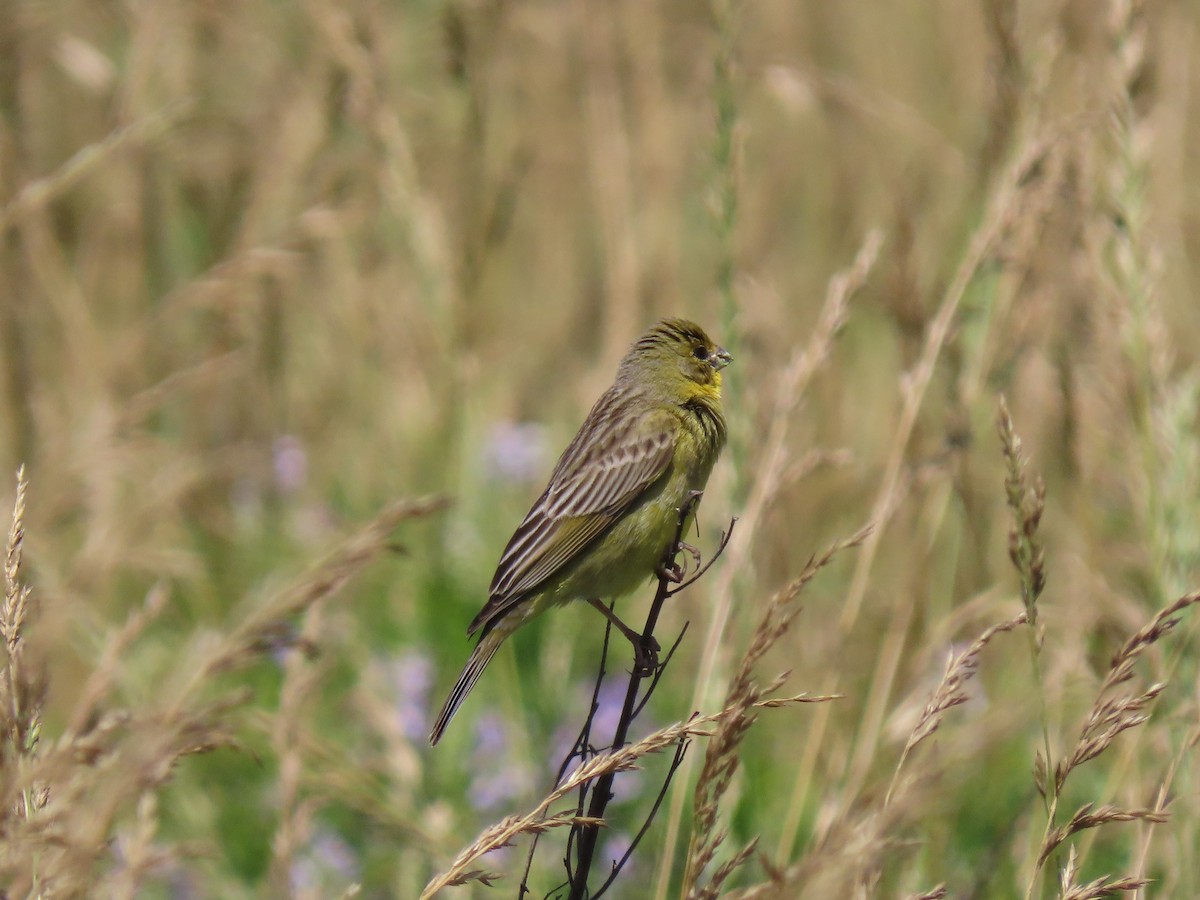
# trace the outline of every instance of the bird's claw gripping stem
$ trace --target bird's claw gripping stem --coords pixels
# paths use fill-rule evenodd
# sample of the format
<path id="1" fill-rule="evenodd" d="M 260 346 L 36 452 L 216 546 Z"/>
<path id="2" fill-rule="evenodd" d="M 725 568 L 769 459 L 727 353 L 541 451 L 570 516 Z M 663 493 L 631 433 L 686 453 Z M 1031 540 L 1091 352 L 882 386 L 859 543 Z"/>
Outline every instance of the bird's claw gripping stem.
<path id="1" fill-rule="evenodd" d="M 673 584 L 680 584 L 684 579 L 686 572 L 685 567 L 677 563 L 673 561 L 662 561 L 656 568 L 656 574 L 661 578 Z"/>

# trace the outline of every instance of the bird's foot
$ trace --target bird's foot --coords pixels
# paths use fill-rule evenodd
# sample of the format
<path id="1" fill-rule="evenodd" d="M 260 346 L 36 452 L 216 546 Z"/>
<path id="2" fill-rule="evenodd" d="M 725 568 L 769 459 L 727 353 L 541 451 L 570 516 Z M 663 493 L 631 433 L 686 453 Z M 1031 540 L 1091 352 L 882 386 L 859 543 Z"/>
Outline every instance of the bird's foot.
<path id="1" fill-rule="evenodd" d="M 673 584 L 679 585 L 686 579 L 688 568 L 686 563 L 682 564 L 676 561 L 675 556 L 680 552 L 687 552 L 691 558 L 695 571 L 699 571 L 702 563 L 702 557 L 700 552 L 696 547 L 681 541 L 677 545 L 675 554 L 659 563 L 655 571 L 658 576 Z"/>
<path id="2" fill-rule="evenodd" d="M 686 572 L 685 567 L 681 565 L 673 560 L 667 561 L 665 560 L 656 567 L 656 574 L 661 578 L 673 584 L 680 584 L 684 579 Z"/>

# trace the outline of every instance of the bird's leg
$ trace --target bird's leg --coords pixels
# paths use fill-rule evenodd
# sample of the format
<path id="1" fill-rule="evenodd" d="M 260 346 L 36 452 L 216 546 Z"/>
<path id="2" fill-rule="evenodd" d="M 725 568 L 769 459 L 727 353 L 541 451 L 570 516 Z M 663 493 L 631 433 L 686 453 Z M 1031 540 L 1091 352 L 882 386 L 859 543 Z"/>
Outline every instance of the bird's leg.
<path id="1" fill-rule="evenodd" d="M 625 624 L 612 610 L 596 598 L 587 598 L 587 602 L 608 619 L 610 623 L 628 639 L 634 648 L 635 656 L 635 671 L 644 675 L 653 672 L 658 666 L 657 654 L 661 647 L 653 636 L 645 637 Z"/>
<path id="2" fill-rule="evenodd" d="M 697 571 L 702 563 L 702 557 L 699 549 L 687 543 L 680 541 L 678 546 L 680 550 L 685 551 L 691 556 Z"/>

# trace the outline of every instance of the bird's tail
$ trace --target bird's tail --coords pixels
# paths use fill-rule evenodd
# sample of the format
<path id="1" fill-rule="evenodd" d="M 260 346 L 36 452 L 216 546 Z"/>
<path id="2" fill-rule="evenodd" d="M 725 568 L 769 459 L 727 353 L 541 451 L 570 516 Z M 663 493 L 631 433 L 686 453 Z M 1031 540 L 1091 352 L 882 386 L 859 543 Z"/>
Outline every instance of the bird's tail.
<path id="1" fill-rule="evenodd" d="M 496 628 L 484 635 L 475 647 L 468 661 L 446 700 L 434 724 L 429 738 L 431 746 L 437 744 L 449 722 L 478 680 L 480 676 L 511 629 Z"/>

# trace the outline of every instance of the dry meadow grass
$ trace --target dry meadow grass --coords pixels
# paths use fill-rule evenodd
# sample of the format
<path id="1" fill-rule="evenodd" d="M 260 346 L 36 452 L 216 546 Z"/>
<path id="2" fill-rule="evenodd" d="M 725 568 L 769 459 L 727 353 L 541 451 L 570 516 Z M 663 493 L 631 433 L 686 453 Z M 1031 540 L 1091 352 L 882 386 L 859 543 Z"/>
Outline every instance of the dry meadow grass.
<path id="1" fill-rule="evenodd" d="M 563 844 L 579 781 L 617 771 L 596 871 L 602 876 L 641 826 L 679 741 L 691 744 L 660 810 L 610 897 L 1200 897 L 1200 616 L 1200 277 L 1200 79 L 1196 4 L 1125 0 L 682 3 L 344 2 L 7 2 L 0 9 L 0 464 L 11 508 L 0 624 L 0 883 L 7 897 L 465 897 L 517 895 L 530 834 L 542 831 L 530 896 L 561 896 Z M 470 650 L 463 629 L 480 604 L 500 548 L 631 339 L 667 313 L 702 321 L 736 356 L 727 381 L 731 442 L 704 497 L 699 542 L 707 551 L 731 515 L 740 520 L 724 557 L 663 613 L 664 645 L 691 624 L 630 745 L 587 762 L 554 789 L 554 772 L 585 714 L 602 639 L 599 617 L 582 607 L 547 616 L 510 641 L 436 752 L 425 744 L 429 714 Z"/>

